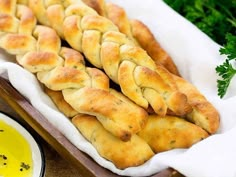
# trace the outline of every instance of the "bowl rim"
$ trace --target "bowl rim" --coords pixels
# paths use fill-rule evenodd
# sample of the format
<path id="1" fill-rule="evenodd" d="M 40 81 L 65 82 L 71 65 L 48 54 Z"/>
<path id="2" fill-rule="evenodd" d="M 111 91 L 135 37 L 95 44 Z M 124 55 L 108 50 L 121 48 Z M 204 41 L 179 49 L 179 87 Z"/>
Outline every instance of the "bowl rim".
<path id="1" fill-rule="evenodd" d="M 3 116 L 3 119 L 0 119 L 4 121 L 5 118 L 8 119 L 16 124 L 18 124 L 20 128 L 21 127 L 26 133 L 27 131 L 28 136 L 30 136 L 38 148 L 38 153 L 39 151 L 41 161 L 41 165 L 40 172 L 38 177 L 45 177 L 46 165 L 46 161 L 44 151 L 42 147 L 39 143 L 39 139 L 29 131 L 29 129 L 22 124 L 24 123 L 22 123 L 13 116 L 9 114 L 2 111 L 0 111 L 0 116 Z M 11 126 L 15 129 L 29 142 L 26 137 L 19 132 L 19 130 L 17 130 L 17 128 L 11 125 L 9 126 Z M 33 154 L 33 149 L 32 152 Z"/>

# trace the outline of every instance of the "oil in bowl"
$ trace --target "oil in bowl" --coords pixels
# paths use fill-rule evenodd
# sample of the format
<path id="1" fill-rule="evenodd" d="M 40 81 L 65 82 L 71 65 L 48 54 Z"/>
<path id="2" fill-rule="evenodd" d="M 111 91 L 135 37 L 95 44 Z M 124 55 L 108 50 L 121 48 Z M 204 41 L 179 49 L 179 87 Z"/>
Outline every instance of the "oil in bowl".
<path id="1" fill-rule="evenodd" d="M 0 177 L 43 177 L 44 173 L 44 158 L 43 153 L 41 149 L 38 144 L 29 132 L 22 126 L 17 122 L 11 118 L 4 114 L 0 113 Z"/>

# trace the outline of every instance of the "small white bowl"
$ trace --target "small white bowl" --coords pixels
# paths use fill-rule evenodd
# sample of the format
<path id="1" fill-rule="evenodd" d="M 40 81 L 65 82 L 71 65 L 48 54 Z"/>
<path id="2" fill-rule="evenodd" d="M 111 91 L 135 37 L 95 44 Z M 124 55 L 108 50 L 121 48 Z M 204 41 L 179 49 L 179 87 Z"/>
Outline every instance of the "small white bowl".
<path id="1" fill-rule="evenodd" d="M 45 174 L 45 160 L 44 155 L 42 149 L 35 139 L 22 125 L 12 118 L 7 115 L 0 112 L 0 121 L 2 121 L 9 126 L 13 128 L 20 133 L 23 137 L 28 143 L 31 151 L 32 163 L 32 177 L 43 177 Z M 0 130 L 3 131 L 1 128 L 0 126 Z M 10 159 L 8 159 L 9 161 L 10 164 Z M 0 172 L 0 177 L 1 177 L 1 173 Z M 16 148 L 20 148 L 22 147 L 18 147 Z M 2 132 L 0 132 L 0 133 L 4 133 Z M 1 147 L 1 142 L 0 145 Z M 8 147 L 3 147 L 6 148 Z M 1 172 L 1 167 L 0 170 Z M 0 153 L 1 155 L 1 151 Z"/>

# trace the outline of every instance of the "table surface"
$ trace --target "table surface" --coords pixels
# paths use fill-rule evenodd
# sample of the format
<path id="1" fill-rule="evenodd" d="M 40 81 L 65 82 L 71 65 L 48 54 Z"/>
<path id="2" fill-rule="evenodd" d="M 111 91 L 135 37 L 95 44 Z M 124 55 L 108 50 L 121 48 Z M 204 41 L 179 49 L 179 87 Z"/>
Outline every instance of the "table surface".
<path id="1" fill-rule="evenodd" d="M 59 155 L 51 146 L 35 133 L 19 115 L 5 102 L 0 98 L 0 111 L 9 115 L 15 118 L 29 129 L 34 136 L 38 139 L 38 142 L 41 146 L 44 152 L 45 157 L 46 165 L 45 177 L 82 177 L 77 169 L 74 168 L 74 166 L 72 166 Z"/>

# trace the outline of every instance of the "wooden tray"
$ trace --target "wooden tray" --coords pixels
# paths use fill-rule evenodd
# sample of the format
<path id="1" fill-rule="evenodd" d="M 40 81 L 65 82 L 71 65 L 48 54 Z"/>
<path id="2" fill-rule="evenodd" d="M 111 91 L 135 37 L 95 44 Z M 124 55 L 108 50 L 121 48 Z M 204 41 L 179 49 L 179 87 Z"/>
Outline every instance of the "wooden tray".
<path id="1" fill-rule="evenodd" d="M 76 147 L 57 129 L 51 124 L 47 120 L 43 115 L 39 112 L 28 102 L 26 98 L 25 98 L 10 84 L 8 80 L 1 76 L 0 77 L 0 97 L 8 103 L 36 132 L 48 143 L 64 158 L 77 168 L 79 172 L 82 176 L 91 177 L 119 177 L 119 175 L 115 174 L 99 165 L 91 158 L 86 154 L 82 152 Z M 169 168 L 156 174 L 150 177 L 183 177 L 182 175 L 173 169 Z"/>

